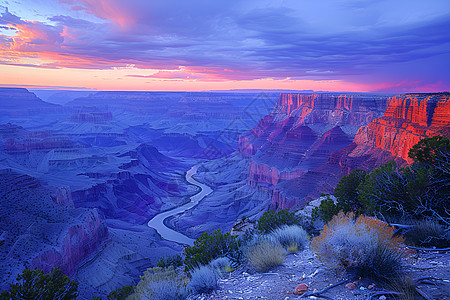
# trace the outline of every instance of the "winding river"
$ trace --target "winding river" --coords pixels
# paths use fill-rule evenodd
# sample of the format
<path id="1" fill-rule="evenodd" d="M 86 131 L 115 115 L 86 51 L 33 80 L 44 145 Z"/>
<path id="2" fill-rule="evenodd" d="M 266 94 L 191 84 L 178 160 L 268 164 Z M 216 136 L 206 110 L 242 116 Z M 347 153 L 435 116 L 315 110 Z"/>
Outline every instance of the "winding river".
<path id="1" fill-rule="evenodd" d="M 186 175 L 186 179 L 190 184 L 195 185 L 201 188 L 200 192 L 190 197 L 191 201 L 188 203 L 176 208 L 158 214 L 154 217 L 148 222 L 148 226 L 153 228 L 157 230 L 161 237 L 167 240 L 189 245 L 193 245 L 194 240 L 176 231 L 171 229 L 164 224 L 164 220 L 167 218 L 183 212 L 195 206 L 201 200 L 212 192 L 212 189 L 208 186 L 199 182 L 192 178 L 192 177 L 197 171 L 200 165 L 196 165 L 187 171 Z"/>

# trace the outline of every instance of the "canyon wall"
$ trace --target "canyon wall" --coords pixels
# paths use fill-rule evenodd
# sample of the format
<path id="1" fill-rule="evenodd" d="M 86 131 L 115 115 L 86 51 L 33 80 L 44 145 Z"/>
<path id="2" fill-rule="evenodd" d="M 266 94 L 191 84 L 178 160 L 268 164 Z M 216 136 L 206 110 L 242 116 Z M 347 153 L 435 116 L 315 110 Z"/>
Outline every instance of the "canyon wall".
<path id="1" fill-rule="evenodd" d="M 383 115 L 382 97 L 378 98 L 379 104 L 367 99 L 361 100 L 354 96 L 302 95 L 282 94 L 273 113 L 260 121 L 258 126 L 241 138 L 239 149 L 243 156 L 251 160 L 249 171 L 248 184 L 254 187 L 265 190 L 271 201 L 271 208 L 288 208 L 294 206 L 302 206 L 322 193 L 332 193 L 340 178 L 356 169 L 371 170 L 393 159 L 400 165 L 405 165 L 412 162 L 408 155 L 409 149 L 423 138 L 439 135 L 450 136 L 450 96 L 447 92 L 436 94 L 406 94 L 392 97 L 385 100 L 386 110 Z M 322 133 L 319 129 L 333 127 Z M 358 127 L 358 131 L 351 131 Z"/>
<path id="2" fill-rule="evenodd" d="M 409 94 L 401 95 L 390 98 L 388 107 L 383 117 L 375 119 L 369 124 L 359 130 L 353 142 L 357 145 L 350 155 L 354 157 L 359 156 L 373 149 L 378 148 L 389 152 L 394 156 L 402 159 L 409 163 L 413 161 L 408 157 L 408 153 L 412 146 L 418 143 L 421 139 L 438 135 L 449 135 L 450 129 L 450 95 L 446 93 L 439 94 Z"/>
<path id="3" fill-rule="evenodd" d="M 91 210 L 83 210 L 77 218 L 78 222 L 68 227 L 61 235 L 59 245 L 50 247 L 50 249 L 43 251 L 32 260 L 32 267 L 40 269 L 48 273 L 53 267 L 60 267 L 63 273 L 69 275 L 73 274 L 78 263 L 87 257 L 97 249 L 101 242 L 107 235 L 107 228 L 103 223 L 96 209 Z"/>
<path id="4" fill-rule="evenodd" d="M 251 159 L 247 183 L 251 186 L 264 190 L 272 200 L 272 207 L 286 208 L 294 205 L 296 201 L 292 198 L 285 197 L 286 193 L 276 185 L 283 181 L 290 181 L 301 177 L 327 162 L 329 155 L 334 151 L 350 145 L 359 127 L 367 124 L 375 118 L 381 116 L 386 107 L 387 96 L 367 94 L 362 95 L 354 94 L 330 94 L 281 94 L 272 113 L 261 119 L 256 127 L 240 137 L 238 149 L 242 156 Z"/>

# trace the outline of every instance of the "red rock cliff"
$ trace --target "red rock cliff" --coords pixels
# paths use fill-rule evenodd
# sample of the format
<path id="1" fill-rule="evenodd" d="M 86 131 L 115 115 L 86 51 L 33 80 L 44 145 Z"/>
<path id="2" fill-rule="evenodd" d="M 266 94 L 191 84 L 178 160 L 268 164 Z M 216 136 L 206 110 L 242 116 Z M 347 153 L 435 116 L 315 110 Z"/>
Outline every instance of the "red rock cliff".
<path id="1" fill-rule="evenodd" d="M 438 94 L 407 94 L 393 97 L 388 100 L 389 104 L 383 117 L 374 120 L 366 126 L 361 128 L 355 137 L 354 142 L 357 146 L 350 156 L 359 156 L 375 148 L 379 148 L 389 152 L 395 157 L 402 158 L 410 164 L 411 160 L 407 155 L 412 146 L 419 142 L 421 139 L 441 134 L 449 136 L 450 128 L 450 94 L 446 93 Z"/>
<path id="2" fill-rule="evenodd" d="M 75 270 L 76 265 L 95 251 L 98 247 L 103 239 L 107 234 L 107 229 L 100 218 L 96 209 L 91 209 L 81 214 L 79 220 L 83 221 L 69 227 L 61 236 L 61 241 L 59 246 L 53 247 L 41 253 L 33 259 L 32 264 L 33 268 L 37 268 L 48 272 L 54 267 L 60 267 L 64 274 L 72 275 Z"/>
<path id="3" fill-rule="evenodd" d="M 245 157 L 251 159 L 248 172 L 248 184 L 256 188 L 265 189 L 272 199 L 272 207 L 278 207 L 287 208 L 295 204 L 295 199 L 289 197 L 284 188 L 278 188 L 278 183 L 296 179 L 321 165 L 326 163 L 331 152 L 347 146 L 351 143 L 357 131 L 362 125 L 366 125 L 373 119 L 382 115 L 385 109 L 387 96 L 364 94 L 327 94 L 281 94 L 279 99 L 272 113 L 260 120 L 257 126 L 239 138 L 239 151 Z"/>

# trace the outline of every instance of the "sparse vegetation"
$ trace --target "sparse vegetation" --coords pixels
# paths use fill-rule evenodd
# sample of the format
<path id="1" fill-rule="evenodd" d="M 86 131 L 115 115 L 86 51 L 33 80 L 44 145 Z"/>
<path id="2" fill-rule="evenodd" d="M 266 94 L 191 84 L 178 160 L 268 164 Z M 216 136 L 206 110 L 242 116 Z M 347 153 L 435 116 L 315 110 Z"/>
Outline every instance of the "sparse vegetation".
<path id="1" fill-rule="evenodd" d="M 376 243 L 362 259 L 360 263 L 356 265 L 354 269 L 349 271 L 354 271 L 355 277 L 369 278 L 378 283 L 388 283 L 403 277 L 405 274 L 403 267 L 403 258 L 401 252 L 395 249 L 389 247 L 384 243 Z"/>
<path id="2" fill-rule="evenodd" d="M 335 215 L 340 209 L 346 213 L 351 211 L 357 213 L 361 213 L 363 209 L 363 206 L 359 200 L 359 192 L 358 187 L 362 184 L 364 184 L 367 173 L 363 170 L 357 170 L 359 169 L 353 171 L 348 175 L 341 178 L 335 189 L 334 195 L 337 199 L 337 205 L 334 211 Z M 327 223 L 331 218 L 329 212 L 326 216 L 328 220 L 324 219 Z"/>
<path id="3" fill-rule="evenodd" d="M 279 242 L 282 246 L 290 252 L 295 252 L 300 251 L 304 249 L 307 243 L 309 238 L 308 234 L 302 227 L 295 225 L 287 226 L 289 225 L 285 225 L 278 228 L 271 233 L 275 240 Z"/>
<path id="4" fill-rule="evenodd" d="M 163 268 L 167 268 L 171 266 L 175 268 L 179 267 L 183 265 L 183 260 L 181 255 L 176 255 L 172 257 L 163 257 L 159 259 L 157 263 L 157 267 Z"/>
<path id="5" fill-rule="evenodd" d="M 314 221 L 320 219 L 324 222 L 326 223 L 330 221 L 334 215 L 335 215 L 339 212 L 339 208 L 338 207 L 330 197 L 327 197 L 327 198 L 321 201 L 320 205 L 312 210 L 311 219 Z"/>
<path id="6" fill-rule="evenodd" d="M 326 225 L 319 235 L 313 239 L 312 248 L 317 254 L 320 260 L 328 267 L 336 270 L 340 272 L 350 271 L 358 268 L 365 263 L 369 265 L 372 260 L 380 259 L 374 256 L 380 252 L 373 252 L 379 247 L 384 247 L 390 251 L 398 251 L 398 247 L 402 242 L 402 237 L 392 237 L 394 228 L 381 221 L 361 215 L 356 219 L 354 213 L 346 213 L 341 212 Z M 374 258 L 364 261 L 370 254 Z"/>
<path id="7" fill-rule="evenodd" d="M 173 268 L 169 267 L 170 268 L 151 268 L 146 271 L 137 285 L 134 290 L 135 292 L 130 297 L 130 299 L 135 300 L 153 299 L 158 300 L 175 299 L 185 299 L 187 296 L 186 284 L 187 280 L 175 272 Z"/>
<path id="8" fill-rule="evenodd" d="M 414 223 L 413 227 L 408 231 L 404 235 L 407 241 L 414 246 L 423 247 L 432 247 L 443 248 L 450 247 L 450 228 L 446 227 L 441 224 L 436 220 L 426 220 L 420 220 Z"/>
<path id="9" fill-rule="evenodd" d="M 240 247 L 241 242 L 234 236 L 229 233 L 222 234 L 220 230 L 217 230 L 210 235 L 205 232 L 195 241 L 193 246 L 185 248 L 186 257 L 184 263 L 186 272 L 190 272 L 200 266 L 209 264 L 214 259 L 220 257 L 224 257 L 228 255 L 235 257 L 237 255 L 233 252 L 238 252 Z"/>
<path id="10" fill-rule="evenodd" d="M 218 271 L 213 268 L 209 266 L 201 266 L 201 267 L 192 271 L 192 277 L 187 287 L 190 292 L 195 293 L 209 293 L 213 291 L 213 290 L 217 288 L 217 281 L 219 277 Z"/>
<path id="11" fill-rule="evenodd" d="M 108 300 L 119 300 L 126 299 L 126 297 L 130 296 L 134 291 L 134 287 L 132 286 L 124 286 L 124 287 L 117 289 L 109 293 L 107 297 Z"/>
<path id="12" fill-rule="evenodd" d="M 211 262 L 209 265 L 212 268 L 217 270 L 222 274 L 231 272 L 235 269 L 232 267 L 233 263 L 229 258 L 225 257 L 219 257 Z"/>
<path id="13" fill-rule="evenodd" d="M 263 214 L 260 218 L 257 223 L 257 228 L 262 234 L 267 234 L 284 225 L 301 225 L 301 221 L 299 217 L 297 217 L 294 213 L 287 210 L 280 210 L 278 211 L 268 211 Z"/>
<path id="14" fill-rule="evenodd" d="M 66 300 L 71 299 L 75 299 L 77 296 L 78 283 L 70 280 L 70 278 L 62 273 L 60 268 L 53 268 L 50 273 L 45 274 L 42 270 L 34 269 L 35 270 L 26 269 L 20 274 L 18 275 L 16 284 L 11 285 L 10 291 L 3 291 L 1 294 L 1 299 L 41 299 L 45 300 L 56 299 L 61 299 Z"/>
<path id="15" fill-rule="evenodd" d="M 257 238 L 251 243 L 246 246 L 245 253 L 247 259 L 250 265 L 258 272 L 266 272 L 275 267 L 281 265 L 284 261 L 286 254 L 283 249 L 280 243 L 271 237 L 265 236 Z"/>

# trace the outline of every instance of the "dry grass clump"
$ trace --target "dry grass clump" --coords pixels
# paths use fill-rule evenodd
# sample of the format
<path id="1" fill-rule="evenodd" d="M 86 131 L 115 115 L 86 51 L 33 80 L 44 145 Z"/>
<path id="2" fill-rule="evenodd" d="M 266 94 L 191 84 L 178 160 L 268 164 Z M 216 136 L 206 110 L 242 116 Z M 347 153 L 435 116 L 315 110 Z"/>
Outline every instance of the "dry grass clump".
<path id="1" fill-rule="evenodd" d="M 218 283 L 217 282 L 219 278 L 218 270 L 216 270 L 209 266 L 202 266 L 192 271 L 192 277 L 190 281 L 187 286 L 188 290 L 193 293 L 209 293 L 213 291 L 217 288 Z"/>
<path id="2" fill-rule="evenodd" d="M 395 251 L 393 249 L 382 243 L 377 243 L 362 259 L 358 265 L 349 268 L 346 270 L 356 277 L 370 278 L 374 281 L 380 283 L 388 283 L 403 277 L 405 274 L 403 267 L 403 257 L 401 252 Z"/>
<path id="3" fill-rule="evenodd" d="M 445 248 L 450 246 L 450 230 L 435 220 L 429 220 L 425 219 L 416 222 L 410 230 L 405 235 L 406 240 L 416 246 L 425 247 L 430 247 Z"/>
<path id="4" fill-rule="evenodd" d="M 275 240 L 276 240 L 286 249 L 290 252 L 295 252 L 300 251 L 304 249 L 309 239 L 307 232 L 301 227 L 297 225 L 290 225 L 292 226 L 285 225 L 273 231 L 271 234 Z"/>
<path id="5" fill-rule="evenodd" d="M 416 291 L 416 287 L 417 287 L 414 281 L 409 277 L 404 276 L 404 277 L 391 281 L 387 286 L 388 289 L 398 293 L 398 298 L 402 300 L 414 300 L 418 299 L 418 295 Z M 421 296 L 420 299 L 422 298 Z"/>
<path id="6" fill-rule="evenodd" d="M 246 257 L 251 266 L 259 273 L 266 272 L 275 267 L 281 265 L 284 261 L 286 255 L 281 244 L 272 238 L 267 236 L 268 237 L 258 238 L 245 248 L 245 253 Z"/>
<path id="7" fill-rule="evenodd" d="M 131 295 L 128 299 L 134 300 L 155 299 L 153 300 L 180 299 L 185 299 L 187 296 L 186 281 L 178 275 L 176 273 L 172 267 L 166 268 L 157 268 L 148 269 L 141 278 L 135 289 L 135 293 Z"/>
<path id="8" fill-rule="evenodd" d="M 384 272 L 387 277 L 398 276 L 396 268 L 401 269 L 401 254 L 399 246 L 403 243 L 402 237 L 392 237 L 394 231 L 393 227 L 379 220 L 361 215 L 357 219 L 353 213 L 345 214 L 341 212 L 325 226 L 318 237 L 313 238 L 312 249 L 317 253 L 318 257 L 326 266 L 339 272 L 355 273 L 361 276 L 382 280 L 384 275 L 377 276 L 378 273 Z"/>

